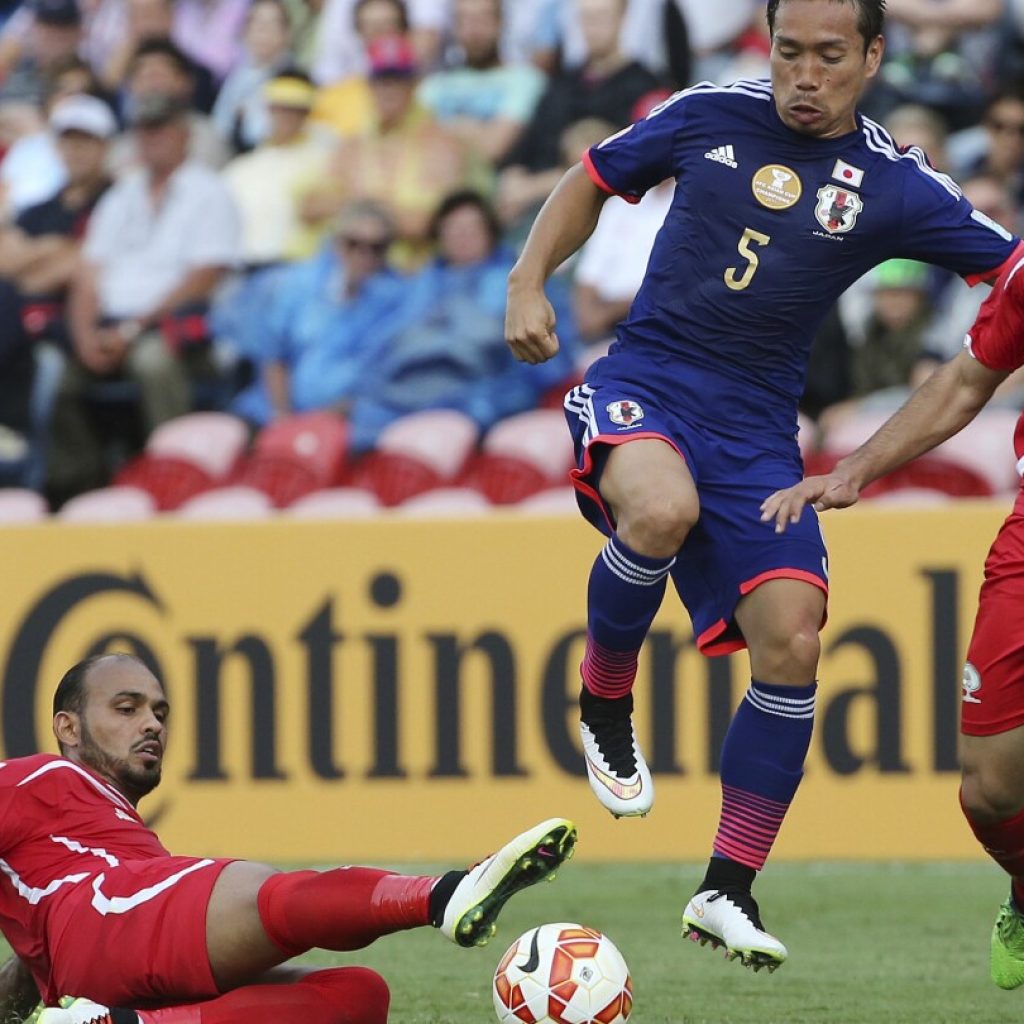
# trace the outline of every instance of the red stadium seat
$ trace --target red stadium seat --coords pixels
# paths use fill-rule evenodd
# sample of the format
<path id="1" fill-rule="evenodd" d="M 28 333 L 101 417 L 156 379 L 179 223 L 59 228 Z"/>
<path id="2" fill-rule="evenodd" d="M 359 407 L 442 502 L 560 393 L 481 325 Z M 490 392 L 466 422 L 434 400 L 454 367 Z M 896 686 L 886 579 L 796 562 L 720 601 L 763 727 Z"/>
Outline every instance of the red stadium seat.
<path id="1" fill-rule="evenodd" d="M 450 410 L 434 410 L 408 415 L 389 425 L 381 434 L 375 450 L 367 454 L 353 469 L 349 483 L 373 491 L 385 506 L 399 505 L 418 494 L 440 487 L 454 484 L 474 450 L 479 434 L 478 428 L 473 420 L 461 413 Z"/>
<path id="2" fill-rule="evenodd" d="M 80 494 L 64 504 L 58 513 L 58 518 L 63 522 L 86 523 L 117 523 L 148 520 L 156 514 L 157 506 L 151 494 L 140 488 L 128 486 L 113 486 Z"/>
<path id="3" fill-rule="evenodd" d="M 201 412 L 178 417 L 157 427 L 147 441 L 144 453 L 121 468 L 115 479 L 115 484 L 141 488 L 152 494 L 159 510 L 173 510 L 191 497 L 226 481 L 239 461 L 247 443 L 247 428 L 241 420 L 225 413 Z"/>
<path id="4" fill-rule="evenodd" d="M 574 464 L 573 444 L 562 413 L 554 410 L 540 409 L 510 417 L 496 424 L 485 437 L 480 455 L 470 464 L 463 479 L 466 484 L 477 489 L 494 504 L 512 504 L 567 480 L 567 474 Z"/>
<path id="5" fill-rule="evenodd" d="M 274 511 L 270 497 L 261 490 L 249 486 L 236 485 L 209 490 L 192 498 L 178 509 L 176 514 L 179 518 L 193 520 L 239 521 L 270 518 Z"/>
<path id="6" fill-rule="evenodd" d="M 47 519 L 49 510 L 45 499 L 35 491 L 22 488 L 2 488 L 0 492 L 0 525 L 11 525 L 37 522 Z"/>
<path id="7" fill-rule="evenodd" d="M 235 482 L 265 492 L 276 507 L 286 507 L 305 495 L 337 484 L 341 479 L 347 458 L 349 430 L 346 421 L 337 415 L 329 412 L 313 412 L 286 417 L 265 427 L 255 439 L 252 451 L 235 476 Z"/>

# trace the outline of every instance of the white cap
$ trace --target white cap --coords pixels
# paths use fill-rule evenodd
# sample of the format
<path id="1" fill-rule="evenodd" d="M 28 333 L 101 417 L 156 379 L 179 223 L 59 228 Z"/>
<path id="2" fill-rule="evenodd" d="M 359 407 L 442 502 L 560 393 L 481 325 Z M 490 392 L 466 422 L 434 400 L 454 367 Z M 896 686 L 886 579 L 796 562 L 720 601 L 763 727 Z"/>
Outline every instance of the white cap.
<path id="1" fill-rule="evenodd" d="M 76 94 L 64 98 L 55 105 L 50 115 L 49 124 L 54 135 L 69 131 L 78 131 L 102 139 L 108 139 L 117 133 L 118 127 L 116 120 L 109 106 L 98 98 L 83 94 Z"/>

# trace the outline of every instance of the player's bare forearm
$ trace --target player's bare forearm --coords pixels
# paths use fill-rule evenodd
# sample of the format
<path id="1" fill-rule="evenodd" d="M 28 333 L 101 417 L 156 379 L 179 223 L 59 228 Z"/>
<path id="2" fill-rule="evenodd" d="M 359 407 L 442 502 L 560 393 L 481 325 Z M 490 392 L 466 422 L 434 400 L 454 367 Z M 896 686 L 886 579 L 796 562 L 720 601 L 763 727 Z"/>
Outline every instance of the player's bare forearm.
<path id="1" fill-rule="evenodd" d="M 36 984 L 29 970 L 18 957 L 12 956 L 0 966 L 0 1024 L 17 1024 L 30 1014 L 40 1000 L 40 995 Z"/>
<path id="2" fill-rule="evenodd" d="M 807 478 L 794 486 L 772 493 L 761 506 L 762 522 L 774 521 L 776 532 L 783 533 L 787 525 L 799 521 L 804 507 L 809 504 L 817 511 L 847 507 L 855 503 L 865 486 L 940 444 L 966 426 L 978 413 L 1007 374 L 986 368 L 965 351 L 938 369 L 872 437 L 850 455 L 839 461 L 831 473 Z"/>
<path id="3" fill-rule="evenodd" d="M 602 207 L 608 196 L 592 182 L 581 164 L 576 164 L 565 173 L 542 207 L 535 220 L 521 255 L 510 275 L 510 284 L 525 287 L 541 287 L 553 271 L 566 259 L 578 250 L 594 231 Z"/>
<path id="4" fill-rule="evenodd" d="M 933 373 L 910 398 L 867 442 L 836 465 L 835 470 L 859 489 L 934 448 L 961 430 L 977 415 L 1007 374 L 984 367 L 967 352 L 964 351 Z"/>
<path id="5" fill-rule="evenodd" d="M 591 182 L 582 165 L 577 164 L 564 175 L 538 214 L 521 255 L 509 276 L 506 316 L 506 340 L 517 359 L 534 365 L 552 358 L 558 350 L 554 311 L 544 294 L 544 284 L 552 272 L 581 246 L 592 233 L 607 195 Z"/>

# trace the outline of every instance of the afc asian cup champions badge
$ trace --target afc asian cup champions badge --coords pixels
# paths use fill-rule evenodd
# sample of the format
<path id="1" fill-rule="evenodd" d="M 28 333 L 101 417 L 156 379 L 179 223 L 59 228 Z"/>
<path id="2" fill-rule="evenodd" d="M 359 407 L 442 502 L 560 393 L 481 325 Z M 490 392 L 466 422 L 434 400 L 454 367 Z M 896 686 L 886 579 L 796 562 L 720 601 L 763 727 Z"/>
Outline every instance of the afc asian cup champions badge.
<path id="1" fill-rule="evenodd" d="M 981 689 L 982 683 L 980 674 L 975 666 L 969 662 L 966 662 L 963 669 L 962 684 L 963 693 L 962 700 L 966 703 L 981 703 L 980 698 L 974 695 Z"/>
<path id="2" fill-rule="evenodd" d="M 611 421 L 621 428 L 630 428 L 638 425 L 644 417 L 644 411 L 638 402 L 627 399 L 611 402 L 605 407 Z"/>

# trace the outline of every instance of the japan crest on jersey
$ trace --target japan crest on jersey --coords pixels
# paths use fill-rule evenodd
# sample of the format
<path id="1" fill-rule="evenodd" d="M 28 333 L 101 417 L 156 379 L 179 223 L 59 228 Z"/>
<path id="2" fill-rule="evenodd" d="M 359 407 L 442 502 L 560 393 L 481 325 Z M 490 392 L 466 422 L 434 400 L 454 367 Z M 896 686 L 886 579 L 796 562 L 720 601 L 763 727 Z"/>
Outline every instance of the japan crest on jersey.
<path id="1" fill-rule="evenodd" d="M 606 410 L 612 422 L 622 427 L 630 427 L 638 423 L 644 416 L 643 408 L 637 403 L 628 399 L 611 402 L 607 405 Z"/>
<path id="2" fill-rule="evenodd" d="M 863 209 L 863 201 L 857 193 L 836 185 L 825 185 L 816 192 L 818 201 L 815 210 L 815 218 L 830 234 L 839 234 L 847 232 L 853 228 L 859 214 Z"/>

